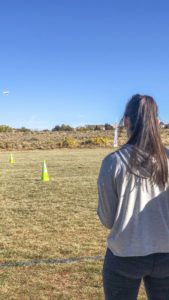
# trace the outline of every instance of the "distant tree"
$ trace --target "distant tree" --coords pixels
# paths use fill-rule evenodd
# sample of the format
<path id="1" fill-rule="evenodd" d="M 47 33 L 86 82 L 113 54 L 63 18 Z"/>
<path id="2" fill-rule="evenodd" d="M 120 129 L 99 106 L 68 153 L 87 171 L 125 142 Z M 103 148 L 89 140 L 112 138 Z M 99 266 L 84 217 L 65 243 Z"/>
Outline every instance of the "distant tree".
<path id="1" fill-rule="evenodd" d="M 96 125 L 94 129 L 95 130 L 101 130 L 101 127 L 98 125 Z"/>
<path id="2" fill-rule="evenodd" d="M 105 125 L 105 130 L 112 130 L 113 128 L 113 126 L 107 123 Z"/>
<path id="3" fill-rule="evenodd" d="M 73 131 L 73 128 L 71 126 L 64 124 L 61 125 L 61 130 L 64 131 Z"/>
<path id="4" fill-rule="evenodd" d="M 53 131 L 73 131 L 74 130 L 71 126 L 64 124 L 60 125 L 62 126 L 57 125 L 51 130 Z"/>
<path id="5" fill-rule="evenodd" d="M 61 130 L 59 125 L 57 125 L 51 130 L 54 131 L 60 131 Z"/>
<path id="6" fill-rule="evenodd" d="M 12 132 L 13 130 L 10 126 L 4 125 L 0 125 L 0 132 Z"/>
<path id="7" fill-rule="evenodd" d="M 31 130 L 25 127 L 21 127 L 19 130 L 19 131 L 24 132 L 30 132 Z"/>

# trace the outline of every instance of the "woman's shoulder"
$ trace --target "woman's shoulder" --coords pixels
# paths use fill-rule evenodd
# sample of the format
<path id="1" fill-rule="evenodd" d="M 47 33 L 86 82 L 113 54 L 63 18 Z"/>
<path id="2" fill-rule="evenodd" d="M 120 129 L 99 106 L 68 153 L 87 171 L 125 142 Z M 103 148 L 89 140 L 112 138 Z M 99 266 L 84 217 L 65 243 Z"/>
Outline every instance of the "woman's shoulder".
<path id="1" fill-rule="evenodd" d="M 119 160 L 119 156 L 118 153 L 120 149 L 117 150 L 110 153 L 104 157 L 103 162 L 108 163 L 114 163 L 118 161 Z"/>
<path id="2" fill-rule="evenodd" d="M 104 158 L 102 162 L 102 166 L 103 166 L 107 169 L 116 171 L 121 169 L 123 165 L 123 162 L 121 158 L 120 153 L 122 148 L 121 148 L 117 149 L 117 150 L 110 153 Z"/>
<path id="3" fill-rule="evenodd" d="M 107 156 L 106 155 L 102 161 L 100 172 L 100 176 L 98 177 L 103 178 L 105 176 L 109 176 L 109 175 L 114 178 L 114 177 L 120 173 L 122 168 L 121 164 L 121 160 L 117 153 L 118 153 L 118 150 L 110 153 Z"/>

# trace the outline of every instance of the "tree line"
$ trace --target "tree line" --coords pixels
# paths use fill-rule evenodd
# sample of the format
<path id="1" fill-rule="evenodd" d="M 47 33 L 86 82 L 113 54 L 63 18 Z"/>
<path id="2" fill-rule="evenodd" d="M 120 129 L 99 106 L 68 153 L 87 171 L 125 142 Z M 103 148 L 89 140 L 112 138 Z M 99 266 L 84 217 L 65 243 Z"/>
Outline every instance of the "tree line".
<path id="1" fill-rule="evenodd" d="M 91 131 L 112 130 L 114 129 L 114 126 L 108 123 L 103 124 L 105 125 L 88 125 L 76 127 L 73 127 L 69 125 L 65 124 L 58 125 L 54 126 L 51 130 L 47 129 L 41 130 L 37 130 L 29 129 L 25 127 L 18 128 L 18 129 L 10 127 L 11 126 L 5 125 L 0 125 L 0 132 L 12 132 L 16 131 L 21 132 L 28 132 L 41 131 L 45 132 L 53 131 L 51 132 L 58 131 L 78 131 L 82 132 Z M 162 121 L 160 124 L 160 127 L 165 129 L 169 129 L 169 124 L 164 124 Z M 120 129 L 123 129 L 124 126 L 121 124 L 119 124 Z"/>

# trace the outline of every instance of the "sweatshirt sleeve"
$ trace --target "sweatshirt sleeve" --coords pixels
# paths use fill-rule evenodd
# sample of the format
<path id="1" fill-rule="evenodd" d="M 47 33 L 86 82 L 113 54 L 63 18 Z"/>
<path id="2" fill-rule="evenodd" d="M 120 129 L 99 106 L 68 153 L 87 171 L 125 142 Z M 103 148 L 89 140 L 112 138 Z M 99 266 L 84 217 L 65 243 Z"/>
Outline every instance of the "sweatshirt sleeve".
<path id="1" fill-rule="evenodd" d="M 118 198 L 116 190 L 115 181 L 115 176 L 116 162 L 112 160 L 111 161 L 109 156 L 103 160 L 100 170 L 97 182 L 98 188 L 98 201 L 97 214 L 102 224 L 110 230 L 113 226 L 114 221 L 118 204 Z"/>

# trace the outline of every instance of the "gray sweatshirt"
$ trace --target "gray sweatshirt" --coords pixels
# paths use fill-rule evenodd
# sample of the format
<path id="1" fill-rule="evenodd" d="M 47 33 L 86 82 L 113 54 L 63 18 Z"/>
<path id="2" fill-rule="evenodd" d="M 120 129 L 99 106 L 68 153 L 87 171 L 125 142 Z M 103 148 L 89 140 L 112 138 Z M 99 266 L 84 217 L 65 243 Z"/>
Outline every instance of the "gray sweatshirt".
<path id="1" fill-rule="evenodd" d="M 149 180 L 150 174 L 148 165 L 142 167 L 138 170 L 131 170 L 129 161 L 132 145 L 126 145 L 119 150 L 109 155 L 103 160 L 98 179 L 98 190 L 99 198 L 97 212 L 98 215 L 102 224 L 111 230 L 107 238 L 108 248 L 112 251 L 114 255 L 121 256 L 143 256 L 155 253 L 169 253 L 169 185 L 165 188 L 160 188 L 156 185 L 152 185 Z M 168 159 L 168 167 L 169 165 L 169 149 L 165 148 Z M 140 159 L 144 159 L 144 154 L 140 155 Z"/>

